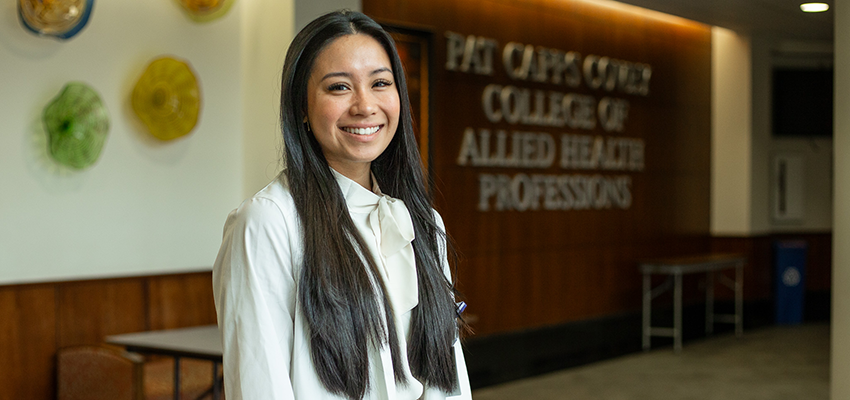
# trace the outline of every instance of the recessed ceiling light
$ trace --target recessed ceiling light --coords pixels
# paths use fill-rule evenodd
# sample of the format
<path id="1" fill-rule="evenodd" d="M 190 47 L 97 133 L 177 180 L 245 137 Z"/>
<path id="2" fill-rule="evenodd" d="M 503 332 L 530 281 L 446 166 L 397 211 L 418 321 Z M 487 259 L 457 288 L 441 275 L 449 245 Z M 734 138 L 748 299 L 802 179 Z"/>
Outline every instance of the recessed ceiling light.
<path id="1" fill-rule="evenodd" d="M 829 5 L 825 3 L 804 3 L 799 6 L 803 12 L 823 12 L 829 10 Z"/>

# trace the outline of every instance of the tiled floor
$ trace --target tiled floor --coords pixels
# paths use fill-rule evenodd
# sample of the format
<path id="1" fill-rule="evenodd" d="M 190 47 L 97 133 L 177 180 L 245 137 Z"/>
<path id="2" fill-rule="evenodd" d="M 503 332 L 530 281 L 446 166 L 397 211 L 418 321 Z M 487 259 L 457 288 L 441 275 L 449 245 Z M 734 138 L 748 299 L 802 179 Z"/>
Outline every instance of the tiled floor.
<path id="1" fill-rule="evenodd" d="M 808 324 L 794 327 L 771 327 L 748 331 L 739 339 L 731 334 L 716 335 L 707 339 L 685 342 L 683 351 L 676 355 L 669 346 L 546 375 L 477 390 L 473 394 L 474 400 L 548 400 L 552 399 L 585 400 L 781 400 L 791 399 L 824 400 L 829 399 L 829 324 Z"/>

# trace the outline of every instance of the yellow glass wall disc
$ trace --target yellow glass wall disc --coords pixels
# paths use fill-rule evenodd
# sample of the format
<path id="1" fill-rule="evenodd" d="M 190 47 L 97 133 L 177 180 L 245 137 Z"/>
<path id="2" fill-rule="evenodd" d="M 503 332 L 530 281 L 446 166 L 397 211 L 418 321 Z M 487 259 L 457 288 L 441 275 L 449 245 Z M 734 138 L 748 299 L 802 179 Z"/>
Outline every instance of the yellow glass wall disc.
<path id="1" fill-rule="evenodd" d="M 132 106 L 136 114 L 145 124 L 153 135 L 162 140 L 171 140 L 185 135 L 192 131 L 198 120 L 201 106 L 200 91 L 196 77 L 190 66 L 185 62 L 169 57 L 162 57 L 151 62 L 136 84 L 132 96 Z"/>

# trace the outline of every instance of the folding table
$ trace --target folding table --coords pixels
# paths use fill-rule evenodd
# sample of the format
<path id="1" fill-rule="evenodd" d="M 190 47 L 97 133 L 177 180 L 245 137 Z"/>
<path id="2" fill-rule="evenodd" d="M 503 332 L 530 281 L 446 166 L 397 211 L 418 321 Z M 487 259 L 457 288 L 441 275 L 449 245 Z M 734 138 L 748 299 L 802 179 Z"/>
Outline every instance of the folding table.
<path id="1" fill-rule="evenodd" d="M 740 337 L 743 332 L 743 269 L 746 259 L 738 254 L 709 254 L 696 256 L 647 260 L 639 262 L 639 269 L 643 276 L 642 348 L 649 351 L 651 336 L 665 336 L 674 338 L 674 351 L 679 352 L 682 346 L 682 276 L 686 274 L 699 273 L 706 273 L 706 334 L 712 334 L 715 322 L 734 323 L 736 335 Z M 735 280 L 730 279 L 723 274 L 719 274 L 719 282 L 735 291 L 735 314 L 714 314 L 714 278 L 716 273 L 726 269 L 735 269 Z M 651 300 L 673 287 L 674 315 L 673 327 L 651 327 Z M 667 281 L 653 289 L 651 279 L 652 274 L 668 275 Z"/>

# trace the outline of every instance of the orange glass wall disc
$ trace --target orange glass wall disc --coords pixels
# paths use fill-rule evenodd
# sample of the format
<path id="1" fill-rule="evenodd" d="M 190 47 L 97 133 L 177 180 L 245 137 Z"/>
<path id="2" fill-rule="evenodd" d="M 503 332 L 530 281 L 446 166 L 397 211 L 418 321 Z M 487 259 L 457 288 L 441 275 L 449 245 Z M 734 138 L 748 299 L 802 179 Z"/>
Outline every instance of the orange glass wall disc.
<path id="1" fill-rule="evenodd" d="M 36 34 L 63 39 L 69 39 L 78 33 L 87 24 L 94 4 L 94 0 L 18 0 L 18 12 L 20 20 L 24 27 Z"/>

